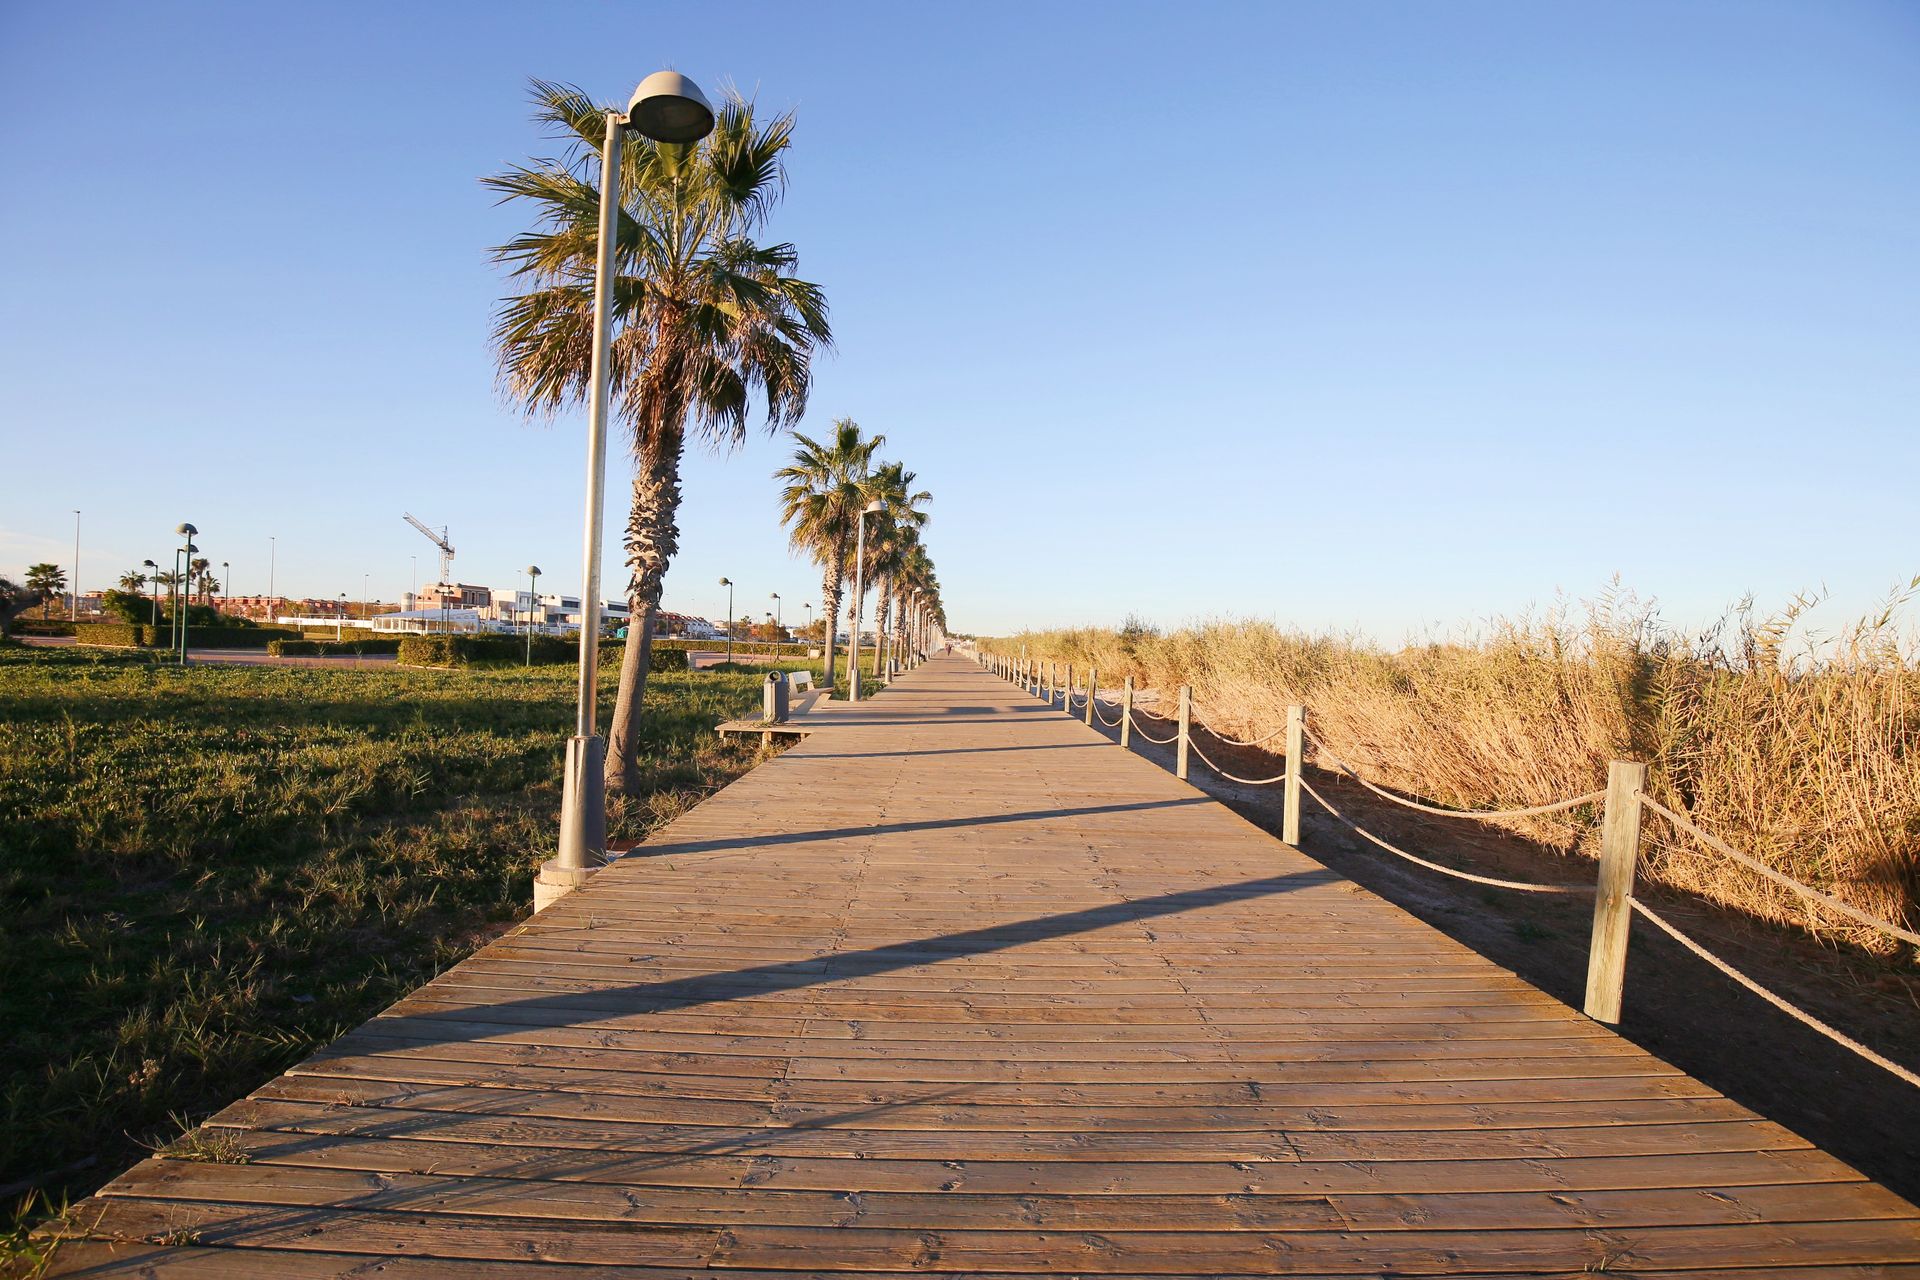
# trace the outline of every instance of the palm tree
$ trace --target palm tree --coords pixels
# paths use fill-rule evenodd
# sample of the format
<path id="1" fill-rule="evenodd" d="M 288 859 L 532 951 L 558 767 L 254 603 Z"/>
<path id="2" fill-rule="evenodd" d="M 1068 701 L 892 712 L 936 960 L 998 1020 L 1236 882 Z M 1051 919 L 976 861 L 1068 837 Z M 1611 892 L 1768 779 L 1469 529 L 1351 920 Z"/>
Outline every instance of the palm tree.
<path id="1" fill-rule="evenodd" d="M 887 584 L 902 563 L 909 547 L 915 544 L 928 517 L 919 507 L 931 499 L 931 493 L 911 489 L 917 476 L 896 462 L 883 465 L 869 480 L 869 500 L 877 499 L 883 504 L 867 539 L 869 571 L 862 585 L 874 585 L 879 606 L 876 613 L 876 641 L 872 672 L 876 681 L 882 677 L 884 645 L 878 642 L 886 633 L 891 592 Z M 865 602 L 855 600 L 853 614 L 856 626 Z"/>
<path id="2" fill-rule="evenodd" d="M 144 593 L 148 580 L 145 574 L 138 570 L 128 570 L 119 575 L 118 586 L 120 590 L 131 593 Z"/>
<path id="3" fill-rule="evenodd" d="M 43 562 L 28 566 L 25 577 L 25 584 L 28 590 L 38 592 L 43 606 L 43 619 L 49 617 L 52 603 L 66 589 L 67 581 L 64 570 L 56 564 Z"/>
<path id="4" fill-rule="evenodd" d="M 923 544 L 916 539 L 891 579 L 897 604 L 897 622 L 896 633 L 901 651 L 912 652 L 917 646 L 917 628 L 922 614 L 936 591 L 931 560 Z"/>
<path id="5" fill-rule="evenodd" d="M 792 548 L 812 557 L 822 570 L 822 592 L 826 655 L 823 686 L 831 689 L 835 682 L 836 626 L 849 572 L 859 514 L 868 500 L 866 484 L 875 451 L 886 441 L 884 435 L 864 437 L 856 421 L 846 417 L 835 421 L 833 439 L 827 444 L 795 432 L 797 447 L 791 464 L 775 472 L 774 478 L 784 482 L 781 494 L 781 520 L 789 529 Z"/>
<path id="6" fill-rule="evenodd" d="M 188 603 L 191 604 L 195 595 L 204 597 L 207 583 L 210 579 L 210 562 L 207 558 L 195 557 L 190 560 L 187 576 L 188 590 Z"/>
<path id="7" fill-rule="evenodd" d="M 743 441 L 756 392 L 763 400 L 769 430 L 798 421 L 807 400 L 812 352 L 832 341 L 823 291 L 796 276 L 797 254 L 791 244 L 762 245 L 753 239 L 785 186 L 783 155 L 792 140 L 792 115 L 757 121 L 752 106 L 736 95 L 720 106 L 712 133 L 698 145 L 660 144 L 630 130 L 623 132 L 610 373 L 615 410 L 631 429 L 636 466 L 625 541 L 631 619 L 608 741 L 605 778 L 610 789 L 637 788 L 640 714 L 662 584 L 679 543 L 680 461 L 689 427 L 722 449 Z M 529 411 L 549 413 L 584 400 L 589 388 L 599 189 L 588 159 L 601 145 L 607 112 L 575 88 L 534 81 L 535 116 L 565 143 L 565 156 L 517 166 L 483 181 L 504 199 L 530 200 L 537 210 L 536 227 L 496 249 L 494 256 L 524 288 L 499 306 L 493 335 L 504 383 Z"/>

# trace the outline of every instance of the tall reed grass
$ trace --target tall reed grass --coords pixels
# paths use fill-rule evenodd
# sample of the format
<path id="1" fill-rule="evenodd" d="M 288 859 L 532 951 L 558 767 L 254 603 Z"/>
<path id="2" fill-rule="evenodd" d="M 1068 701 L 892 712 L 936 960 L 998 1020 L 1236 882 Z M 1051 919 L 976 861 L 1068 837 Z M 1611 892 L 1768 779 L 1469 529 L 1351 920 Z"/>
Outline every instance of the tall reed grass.
<path id="1" fill-rule="evenodd" d="M 1330 752 L 1372 782 L 1444 805 L 1463 808 L 1525 807 L 1600 788 L 1613 758 L 1649 764 L 1649 795 L 1769 865 L 1883 919 L 1912 926 L 1920 899 L 1920 665 L 1903 621 L 1919 578 L 1873 614 L 1824 637 L 1810 631 L 1811 597 L 1764 616 L 1745 601 L 1705 633 L 1684 633 L 1663 624 L 1653 609 L 1616 590 L 1580 605 L 1494 624 L 1470 639 L 1386 649 L 1354 637 L 1307 634 L 1262 621 L 1210 621 L 1166 631 L 1131 620 L 1123 628 L 1032 631 L 983 643 L 988 652 L 1093 666 L 1109 691 L 1128 676 L 1168 701 L 1178 684 L 1192 685 L 1196 720 L 1239 739 L 1260 736 L 1281 723 L 1290 702 L 1307 706 L 1310 730 Z M 1729 906 L 1892 953 L 1887 939 L 1810 908 L 1799 896 L 1704 849 L 1649 812 L 1643 830 L 1643 875 Z M 1596 814 L 1579 811 L 1504 824 L 1565 854 L 1597 854 Z"/>

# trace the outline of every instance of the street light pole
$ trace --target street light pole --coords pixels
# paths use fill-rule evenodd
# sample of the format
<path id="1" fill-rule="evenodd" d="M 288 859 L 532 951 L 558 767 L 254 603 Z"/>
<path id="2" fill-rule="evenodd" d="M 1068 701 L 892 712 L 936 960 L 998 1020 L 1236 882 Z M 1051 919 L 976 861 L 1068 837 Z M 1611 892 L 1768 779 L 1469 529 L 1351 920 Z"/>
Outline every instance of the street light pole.
<path id="1" fill-rule="evenodd" d="M 860 623 L 863 606 L 864 537 L 866 516 L 882 511 L 885 505 L 879 498 L 869 502 L 858 515 L 856 569 L 854 585 L 854 610 L 851 629 L 849 664 L 849 702 L 858 702 L 860 693 L 859 658 Z"/>
<path id="2" fill-rule="evenodd" d="M 530 668 L 534 613 L 538 606 L 537 595 L 537 580 L 541 573 L 539 566 L 529 565 L 525 571 L 529 577 L 530 584 L 526 642 L 526 666 Z"/>
<path id="3" fill-rule="evenodd" d="M 185 592 L 187 582 L 181 567 L 181 562 L 183 555 L 189 572 L 192 553 L 197 550 L 191 540 L 199 530 L 189 522 L 182 522 L 176 529 L 176 533 L 183 537 L 183 547 L 176 554 L 175 630 L 177 635 L 179 664 L 185 665 L 187 661 L 188 635 L 188 623 Z"/>
<path id="4" fill-rule="evenodd" d="M 775 592 L 769 596 L 777 606 L 774 614 L 775 624 L 775 642 L 779 643 L 779 638 L 783 630 L 783 607 L 780 594 Z"/>
<path id="5" fill-rule="evenodd" d="M 150 625 L 157 631 L 159 594 L 158 564 L 149 558 L 142 562 L 144 567 L 152 570 L 149 580 L 152 588 L 152 608 Z"/>
<path id="6" fill-rule="evenodd" d="M 733 658 L 734 640 L 733 636 L 734 626 L 734 584 L 730 578 L 722 576 L 718 584 L 728 587 L 728 601 L 726 623 L 727 649 L 726 661 L 731 665 Z"/>
<path id="7" fill-rule="evenodd" d="M 223 562 L 223 585 L 229 613 L 231 613 L 231 579 L 230 562 Z"/>
<path id="8" fill-rule="evenodd" d="M 575 734 L 568 740 L 557 856 L 543 866 L 534 886 L 536 911 L 583 884 L 588 874 L 605 860 L 605 741 L 596 734 L 597 667 L 600 621 L 600 574 L 607 423 L 610 397 L 610 344 L 615 262 L 615 233 L 621 201 L 622 129 L 627 126 L 658 142 L 693 145 L 708 135 L 714 126 L 714 112 L 697 86 L 679 73 L 663 71 L 648 76 L 636 89 L 625 116 L 608 110 L 601 154 L 593 335 L 591 353 L 581 624 Z"/>
<path id="9" fill-rule="evenodd" d="M 77 621 L 77 604 L 79 592 L 80 554 L 80 517 L 82 513 L 79 509 L 75 509 L 75 551 L 73 573 L 70 588 L 70 621 Z"/>
<path id="10" fill-rule="evenodd" d="M 277 536 L 270 536 L 270 569 L 268 599 L 268 621 L 270 625 L 277 620 L 277 598 L 275 594 L 275 571 L 277 567 Z"/>

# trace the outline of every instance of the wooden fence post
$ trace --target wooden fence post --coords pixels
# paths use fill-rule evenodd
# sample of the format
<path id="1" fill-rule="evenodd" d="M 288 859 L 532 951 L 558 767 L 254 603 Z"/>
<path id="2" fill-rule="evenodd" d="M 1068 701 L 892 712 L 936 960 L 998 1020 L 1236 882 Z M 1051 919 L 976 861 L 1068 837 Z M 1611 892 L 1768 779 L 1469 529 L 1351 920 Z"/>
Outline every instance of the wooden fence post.
<path id="1" fill-rule="evenodd" d="M 1283 842 L 1297 847 L 1300 840 L 1302 796 L 1301 787 L 1303 771 L 1305 710 L 1303 705 L 1295 704 L 1288 707 L 1285 743 L 1286 747 L 1286 764 L 1282 836 Z"/>
<path id="2" fill-rule="evenodd" d="M 1130 742 L 1134 687 L 1134 677 L 1130 675 L 1125 678 L 1122 703 L 1122 718 L 1119 743 L 1123 748 L 1129 748 Z"/>
<path id="3" fill-rule="evenodd" d="M 1085 721 L 1088 727 L 1094 727 L 1097 683 L 1097 667 L 1090 667 L 1087 676 L 1086 714 Z"/>
<path id="4" fill-rule="evenodd" d="M 1068 662 L 1065 669 L 1065 680 L 1062 699 L 1062 711 L 1070 715 L 1072 710 L 1071 701 L 1074 684 L 1074 664 Z"/>
<path id="5" fill-rule="evenodd" d="M 1617 1024 L 1620 1018 L 1642 809 L 1641 800 L 1646 774 L 1646 764 L 1613 760 L 1609 768 L 1602 829 L 1601 852 L 1584 1006 L 1586 1015 L 1602 1023 Z"/>
<path id="6" fill-rule="evenodd" d="M 1176 758 L 1176 776 L 1183 780 L 1188 779 L 1188 761 L 1191 718 L 1191 686 L 1182 684 L 1179 689 L 1178 730 Z"/>

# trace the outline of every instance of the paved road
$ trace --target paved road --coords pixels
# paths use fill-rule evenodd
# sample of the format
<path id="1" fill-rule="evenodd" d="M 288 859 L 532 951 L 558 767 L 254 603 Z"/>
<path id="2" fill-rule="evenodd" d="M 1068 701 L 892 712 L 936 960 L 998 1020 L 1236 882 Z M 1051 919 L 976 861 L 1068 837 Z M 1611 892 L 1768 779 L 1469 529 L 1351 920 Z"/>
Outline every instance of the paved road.
<path id="1" fill-rule="evenodd" d="M 1777 1279 L 1904 1274 L 1920 1269 L 1920 1210 L 1275 839 L 1155 766 L 955 657 L 930 663 L 869 703 L 834 707 L 818 732 L 690 812 L 590 883 L 209 1122 L 217 1162 L 145 1161 L 77 1210 L 92 1239 L 62 1254 L 55 1270 L 104 1275 L 569 1277 L 830 1274 L 1313 1275 L 1676 1273 Z"/>

